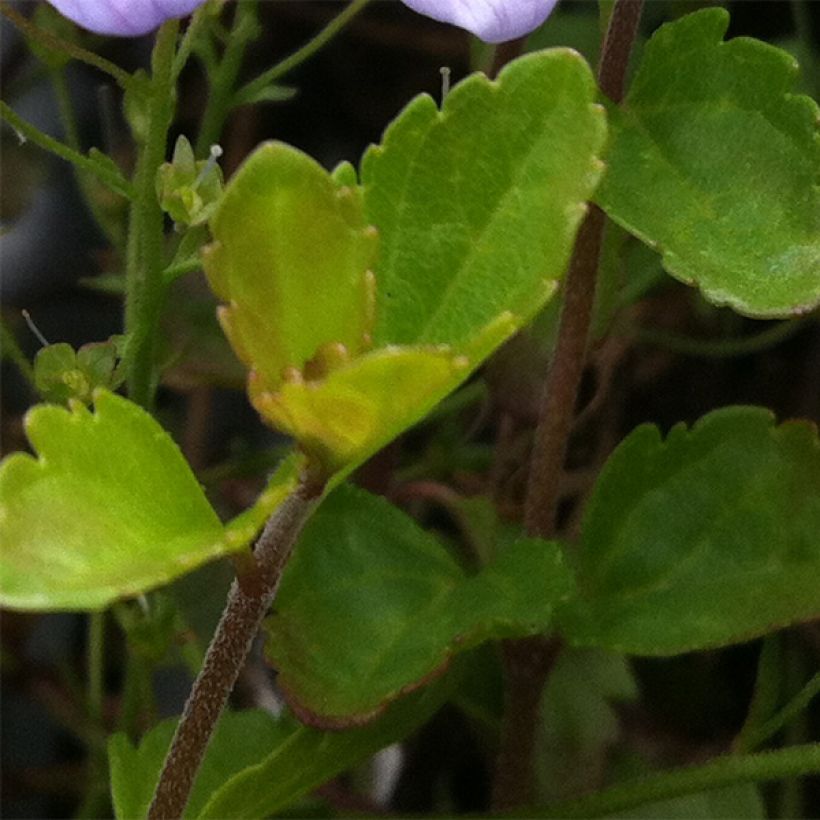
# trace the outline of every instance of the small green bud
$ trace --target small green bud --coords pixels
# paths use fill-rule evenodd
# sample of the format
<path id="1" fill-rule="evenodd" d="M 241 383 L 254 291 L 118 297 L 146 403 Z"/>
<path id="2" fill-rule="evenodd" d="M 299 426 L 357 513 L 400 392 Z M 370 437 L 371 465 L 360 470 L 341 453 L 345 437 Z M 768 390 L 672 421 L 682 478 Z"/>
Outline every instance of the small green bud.
<path id="1" fill-rule="evenodd" d="M 179 224 L 193 226 L 205 223 L 214 211 L 223 191 L 223 179 L 220 167 L 216 161 L 223 151 L 217 146 L 212 146 L 209 160 L 196 161 L 189 140 L 182 134 L 177 141 L 171 163 L 164 163 L 157 171 L 157 194 L 162 208 Z"/>
<path id="2" fill-rule="evenodd" d="M 77 369 L 76 354 L 73 348 L 67 343 L 58 343 L 41 348 L 34 359 L 34 375 L 36 388 L 46 401 L 64 404 L 76 396 L 72 388 L 66 381 L 66 374 L 71 373 Z"/>
<path id="3" fill-rule="evenodd" d="M 118 337 L 113 337 L 109 341 L 84 345 L 76 352 L 67 342 L 45 346 L 38 353 L 34 361 L 35 384 L 42 397 L 50 402 L 65 404 L 72 399 L 90 404 L 95 388 L 103 387 L 113 391 L 122 384 L 123 378 L 118 362 L 120 354 Z"/>
<path id="4" fill-rule="evenodd" d="M 125 118 L 136 141 L 143 145 L 147 139 L 150 125 L 151 80 L 144 69 L 140 69 L 132 75 L 132 82 L 126 90 L 123 99 L 123 109 Z"/>

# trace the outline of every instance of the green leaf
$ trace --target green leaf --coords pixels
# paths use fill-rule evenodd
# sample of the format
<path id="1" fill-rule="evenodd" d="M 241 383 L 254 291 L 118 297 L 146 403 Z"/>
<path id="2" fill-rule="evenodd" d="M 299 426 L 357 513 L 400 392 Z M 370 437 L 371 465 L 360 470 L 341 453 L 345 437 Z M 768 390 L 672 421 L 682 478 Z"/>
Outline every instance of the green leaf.
<path id="1" fill-rule="evenodd" d="M 124 380 L 116 371 L 119 354 L 119 347 L 121 337 L 113 337 L 108 341 L 84 344 L 77 352 L 77 363 L 80 370 L 84 373 L 92 387 L 92 392 L 90 398 L 93 398 L 93 390 L 100 387 L 111 390 L 117 388 Z"/>
<path id="2" fill-rule="evenodd" d="M 224 712 L 218 723 L 195 782 L 185 816 L 196 817 L 214 792 L 235 774 L 263 760 L 271 751 L 287 741 L 296 729 L 292 721 L 279 720 L 261 709 L 237 712 Z M 146 816 L 164 759 L 178 720 L 173 718 L 164 721 L 151 729 L 135 748 L 124 733 L 113 734 L 108 744 L 112 796 L 116 817 L 125 820 Z"/>
<path id="3" fill-rule="evenodd" d="M 412 102 L 388 131 L 383 146 L 369 150 L 362 164 L 363 189 L 358 186 L 354 167 L 344 163 L 330 175 L 297 150 L 276 143 L 259 148 L 231 181 L 211 226 L 216 240 L 205 255 L 206 270 L 216 294 L 228 304 L 222 311 L 223 326 L 239 356 L 250 366 L 249 394 L 257 410 L 274 426 L 292 435 L 328 473 L 349 471 L 429 411 L 546 302 L 565 268 L 576 229 L 601 170 L 596 154 L 604 138 L 603 111 L 593 103 L 595 88 L 589 68 L 578 55 L 565 49 L 526 57 L 507 68 L 497 84 L 477 74 L 451 92 L 441 113 L 426 95 Z M 373 280 L 376 243 L 375 223 L 384 249 Z M 521 105 L 533 113 L 522 120 Z"/>
<path id="4" fill-rule="evenodd" d="M 572 644 L 602 647 L 625 653 L 665 655 L 740 642 L 820 615 L 820 446 L 814 426 L 794 421 L 775 428 L 771 413 L 760 408 L 732 407 L 709 413 L 690 430 L 678 424 L 663 442 L 655 426 L 640 426 L 619 446 L 602 471 L 585 515 L 578 565 L 578 596 L 558 613 L 560 627 Z"/>
<path id="5" fill-rule="evenodd" d="M 34 362 L 34 376 L 36 389 L 46 400 L 56 403 L 67 403 L 69 399 L 88 392 L 88 387 L 78 367 L 76 353 L 68 343 L 57 343 L 42 347 L 36 354 Z"/>
<path id="6" fill-rule="evenodd" d="M 282 580 L 274 614 L 266 622 L 269 658 L 279 673 L 278 682 L 297 714 L 316 725 L 348 725 L 371 717 L 404 692 L 414 689 L 444 668 L 452 655 L 488 639 L 533 634 L 548 628 L 555 603 L 570 593 L 571 578 L 556 544 L 534 540 L 517 541 L 479 574 L 468 578 L 437 540 L 419 528 L 412 520 L 384 500 L 344 485 L 328 498 L 306 528 Z"/>
<path id="7" fill-rule="evenodd" d="M 708 300 L 754 317 L 778 317 L 807 312 L 820 302 L 820 140 L 817 105 L 811 98 L 791 94 L 798 68 L 791 55 L 749 37 L 722 42 L 730 18 L 724 9 L 708 8 L 661 27 L 646 47 L 645 56 L 623 109 L 610 112 L 613 137 L 607 162 L 608 170 L 595 198 L 613 219 L 661 252 L 668 272 L 687 284 L 697 285 Z"/>
<path id="8" fill-rule="evenodd" d="M 213 795 L 197 817 L 219 819 L 227 817 L 268 817 L 280 811 L 323 783 L 364 761 L 383 748 L 406 737 L 427 721 L 444 702 L 450 685 L 445 680 L 393 704 L 384 716 L 365 726 L 330 732 L 308 727 L 285 717 L 282 722 L 290 731 L 258 764 L 245 769 L 226 781 Z"/>
<path id="9" fill-rule="evenodd" d="M 364 220 L 358 190 L 337 186 L 324 169 L 302 152 L 281 143 L 272 142 L 259 147 L 230 181 L 210 226 L 215 240 L 204 252 L 205 269 L 213 290 L 228 304 L 220 310 L 223 328 L 241 359 L 252 368 L 251 378 L 263 389 L 277 390 L 287 368 L 300 372 L 324 345 L 342 345 L 346 355 L 355 355 L 367 347 L 372 321 L 372 268 L 376 250 L 376 233 Z"/>
<path id="10" fill-rule="evenodd" d="M 446 681 L 395 704 L 381 719 L 364 727 L 343 731 L 325 732 L 305 726 L 287 715 L 277 718 L 260 710 L 223 713 L 209 745 L 185 812 L 184 818 L 266 817 L 280 811 L 334 776 L 358 764 L 386 746 L 400 740 L 428 720 L 444 701 L 448 688 Z M 112 736 L 108 746 L 112 794 L 116 817 L 125 820 L 146 815 L 177 722 L 174 718 L 162 722 L 147 733 L 135 748 L 123 733 Z"/>
<path id="11" fill-rule="evenodd" d="M 539 783 L 539 801 L 553 800 L 586 793 L 596 786 L 601 786 L 609 753 L 619 736 L 619 719 L 613 707 L 613 703 L 637 700 L 637 686 L 627 661 L 621 656 L 595 650 L 581 650 L 565 649 L 559 656 L 549 678 L 542 697 L 541 715 L 543 724 L 538 740 L 536 769 Z"/>
<path id="12" fill-rule="evenodd" d="M 38 405 L 26 415 L 26 432 L 39 458 L 15 452 L 0 465 L 0 519 L 3 529 L 3 548 L 0 560 L 0 604 L 14 609 L 87 609 L 103 607 L 118 598 L 137 594 L 187 572 L 211 558 L 240 547 L 240 532 L 230 541 L 176 445 L 153 418 L 132 402 L 104 391 L 96 391 L 94 415 L 77 402 L 69 410 L 53 405 Z"/>
<path id="13" fill-rule="evenodd" d="M 606 816 L 613 818 L 631 819 L 646 818 L 650 820 L 661 818 L 668 820 L 719 820 L 723 818 L 727 820 L 761 820 L 767 816 L 763 802 L 757 787 L 753 784 L 740 784 L 720 789 L 712 790 L 645 804 L 637 808 Z"/>
<path id="14" fill-rule="evenodd" d="M 596 157 L 606 133 L 602 110 L 592 103 L 595 85 L 589 67 L 575 51 L 558 49 L 527 55 L 506 66 L 495 83 L 476 73 L 455 87 L 447 97 L 440 112 L 431 97 L 423 94 L 412 101 L 386 131 L 382 144 L 367 151 L 361 169 L 367 220 L 379 227 L 381 250 L 377 273 L 376 344 L 447 344 L 459 348 L 506 310 L 514 314 L 516 327 L 526 323 L 551 296 L 567 264 L 577 229 L 602 168 Z"/>
<path id="15" fill-rule="evenodd" d="M 158 775 L 175 730 L 177 718 L 164 721 L 151 729 L 140 741 L 138 748 L 133 746 L 125 733 L 116 733 L 109 738 L 107 747 L 110 773 L 111 794 L 115 817 L 121 820 L 145 817 L 158 781 Z M 211 744 L 215 745 L 219 727 Z"/>
<path id="16" fill-rule="evenodd" d="M 260 103 L 276 103 L 288 101 L 294 98 L 298 94 L 298 89 L 290 86 L 275 84 L 275 83 L 263 87 L 251 94 L 244 97 L 242 101 L 242 105 L 252 105 Z"/>
<path id="17" fill-rule="evenodd" d="M 85 344 L 76 352 L 68 343 L 60 343 L 44 346 L 38 351 L 34 363 L 34 374 L 35 386 L 42 397 L 48 401 L 64 404 L 73 398 L 87 404 L 91 402 L 96 388 L 116 389 L 123 381 L 116 371 L 119 337 L 112 337 L 109 341 Z"/>
<path id="18" fill-rule="evenodd" d="M 334 370 L 320 382 L 298 379 L 284 383 L 277 392 L 257 391 L 256 384 L 251 383 L 250 394 L 255 407 L 278 428 L 291 434 L 313 455 L 321 460 L 330 472 L 358 462 L 417 421 L 436 405 L 443 395 L 470 372 L 469 358 L 455 355 L 447 348 L 391 347 L 373 351 L 358 358 L 353 365 Z"/>

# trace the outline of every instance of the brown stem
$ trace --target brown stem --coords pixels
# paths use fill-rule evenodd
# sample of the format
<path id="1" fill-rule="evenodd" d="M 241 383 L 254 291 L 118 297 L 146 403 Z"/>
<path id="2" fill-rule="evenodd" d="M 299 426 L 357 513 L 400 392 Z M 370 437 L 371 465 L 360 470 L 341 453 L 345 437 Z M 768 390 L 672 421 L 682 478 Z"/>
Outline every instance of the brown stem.
<path id="1" fill-rule="evenodd" d="M 322 490 L 304 482 L 277 510 L 269 520 L 257 543 L 254 554 L 258 584 L 233 582 L 227 604 L 205 658 L 203 666 L 193 686 L 166 758 L 148 815 L 149 820 L 170 820 L 181 817 L 212 733 L 250 649 L 251 644 L 275 596 L 282 573 L 298 536 L 316 504 Z"/>
<path id="2" fill-rule="evenodd" d="M 598 85 L 601 91 L 614 103 L 618 104 L 622 102 L 624 96 L 625 82 L 628 65 L 637 34 L 645 0 L 617 0 L 605 35 L 597 72 Z"/>
<path id="3" fill-rule="evenodd" d="M 578 391 L 585 362 L 606 215 L 593 204 L 579 231 L 566 282 L 557 345 L 547 378 L 538 427 L 535 436 L 525 509 L 525 529 L 530 536 L 554 538 L 560 484 Z M 534 789 L 533 755 L 539 719 L 541 694 L 557 650 L 557 644 L 541 636 L 505 642 L 506 704 L 493 798 L 495 809 L 509 809 L 532 801 Z M 627 66 L 643 9 L 643 0 L 616 0 L 602 48 L 597 79 L 602 92 L 616 103 L 622 101 Z"/>
<path id="4" fill-rule="evenodd" d="M 520 56 L 524 49 L 527 37 L 520 37 L 513 40 L 500 43 L 496 48 L 493 55 L 492 63 L 489 70 L 489 77 L 495 79 L 507 63 L 508 63 Z"/>
<path id="5" fill-rule="evenodd" d="M 526 504 L 525 525 L 530 535 L 548 538 L 555 534 L 556 517 L 560 480 L 573 421 L 576 400 L 586 358 L 586 351 L 595 296 L 596 281 L 605 224 L 605 214 L 593 204 L 579 231 L 565 286 L 564 300 L 556 349 L 546 382 L 540 418 L 536 432 Z M 617 104 L 623 99 L 626 70 L 636 35 L 644 0 L 617 0 L 604 40 L 598 72 L 598 81 L 602 92 Z"/>
<path id="6" fill-rule="evenodd" d="M 535 802 L 534 760 L 541 696 L 547 678 L 560 649 L 560 642 L 547 640 L 541 635 L 526 638 L 505 640 L 502 644 L 504 679 L 504 714 L 501 730 L 500 747 L 493 786 L 492 803 L 495 811 L 504 811 Z"/>
<path id="7" fill-rule="evenodd" d="M 573 425 L 575 404 L 586 358 L 586 351 L 595 295 L 595 283 L 606 216 L 597 206 L 592 205 L 578 233 L 575 249 L 566 280 L 560 326 L 555 352 L 547 378 L 540 417 L 534 441 L 525 509 L 525 527 L 528 535 L 546 538 L 554 537 L 561 479 L 569 435 Z"/>

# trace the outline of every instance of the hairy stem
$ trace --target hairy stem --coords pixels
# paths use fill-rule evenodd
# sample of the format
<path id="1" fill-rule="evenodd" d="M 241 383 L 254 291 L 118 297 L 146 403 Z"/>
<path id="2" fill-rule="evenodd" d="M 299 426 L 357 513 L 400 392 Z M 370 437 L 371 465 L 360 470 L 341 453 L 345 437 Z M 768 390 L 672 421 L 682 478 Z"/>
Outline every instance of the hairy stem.
<path id="1" fill-rule="evenodd" d="M 580 383 L 585 363 L 605 221 L 605 216 L 599 208 L 593 205 L 580 229 L 565 286 L 563 306 L 556 349 L 547 379 L 538 428 L 536 432 L 526 504 L 525 525 L 529 534 L 546 538 L 554 536 L 560 481 Z M 598 80 L 602 93 L 618 104 L 623 98 L 626 71 L 642 10 L 643 0 L 617 0 L 604 39 L 598 73 Z"/>
<path id="2" fill-rule="evenodd" d="M 201 158 L 206 155 L 210 146 L 218 140 L 232 105 L 232 99 L 247 45 L 256 36 L 257 24 L 257 8 L 255 2 L 245 1 L 236 5 L 232 29 L 222 58 L 215 70 L 208 72 L 210 85 L 207 103 L 203 114 L 195 147 L 195 155 Z"/>
<path id="3" fill-rule="evenodd" d="M 545 387 L 544 399 L 535 436 L 525 510 L 525 528 L 530 536 L 552 538 L 555 533 L 559 486 L 585 360 L 605 223 L 605 214 L 593 204 L 579 231 L 567 278 L 557 344 Z M 495 808 L 511 808 L 532 801 L 534 790 L 534 752 L 539 720 L 541 694 L 558 648 L 539 635 L 531 638 L 506 641 L 504 647 L 505 680 L 505 709 L 493 797 Z M 616 0 L 603 42 L 597 80 L 603 93 L 616 103 L 622 100 L 627 66 L 637 32 L 644 0 Z"/>
<path id="4" fill-rule="evenodd" d="M 501 729 L 500 748 L 493 785 L 492 803 L 495 810 L 511 809 L 534 801 L 535 780 L 534 763 L 541 696 L 549 673 L 560 650 L 560 644 L 540 636 L 533 636 L 528 638 L 505 640 L 502 645 L 504 678 L 504 708 Z"/>
<path id="5" fill-rule="evenodd" d="M 38 392 L 34 374 L 33 366 L 19 345 L 15 336 L 2 317 L 0 315 L 0 361 L 6 359 L 14 363 L 22 376 L 34 391 Z"/>
<path id="6" fill-rule="evenodd" d="M 297 491 L 288 497 L 269 520 L 257 543 L 254 555 L 256 570 L 252 577 L 238 578 L 231 587 L 227 604 L 206 655 L 203 666 L 193 686 L 166 759 L 148 816 L 150 820 L 177 818 L 182 816 L 208 743 L 250 649 L 252 641 L 275 596 L 282 573 L 300 532 L 318 502 L 322 490 L 304 481 Z"/>
<path id="7" fill-rule="evenodd" d="M 556 348 L 547 378 L 542 407 L 534 441 L 525 509 L 525 528 L 529 535 L 545 538 L 555 536 L 557 508 L 564 461 L 574 417 L 576 400 L 583 372 L 595 295 L 596 277 L 602 244 L 605 216 L 598 206 L 592 205 L 579 231 L 563 294 L 564 299 Z"/>
<path id="8" fill-rule="evenodd" d="M 164 216 L 156 194 L 155 179 L 157 171 L 165 157 L 167 138 L 174 112 L 174 79 L 173 70 L 179 20 L 169 20 L 159 29 L 152 57 L 152 80 L 145 143 L 141 146 L 134 177 L 136 195 L 131 209 L 126 267 L 125 327 L 128 340 L 125 355 L 129 397 L 144 407 L 151 407 L 155 385 L 155 351 L 157 330 L 165 289 L 163 277 L 164 259 Z"/>
<path id="9" fill-rule="evenodd" d="M 124 91 L 132 86 L 134 81 L 130 73 L 102 57 L 75 44 L 62 39 L 53 33 L 41 29 L 10 5 L 3 2 L 0 6 L 0 13 L 5 17 L 23 34 L 47 49 L 65 55 L 83 62 L 109 75 Z"/>
<path id="10" fill-rule="evenodd" d="M 132 198 L 135 194 L 132 185 L 117 171 L 109 165 L 76 151 L 66 144 L 47 135 L 23 119 L 10 107 L 0 99 L 0 119 L 5 120 L 17 133 L 22 143 L 26 140 L 72 164 L 79 169 L 95 175 L 99 180 L 116 193 L 127 198 Z"/>
<path id="11" fill-rule="evenodd" d="M 175 58 L 172 71 L 175 80 L 177 79 L 187 63 L 198 39 L 211 11 L 200 5 L 194 12 L 179 44 Z"/>

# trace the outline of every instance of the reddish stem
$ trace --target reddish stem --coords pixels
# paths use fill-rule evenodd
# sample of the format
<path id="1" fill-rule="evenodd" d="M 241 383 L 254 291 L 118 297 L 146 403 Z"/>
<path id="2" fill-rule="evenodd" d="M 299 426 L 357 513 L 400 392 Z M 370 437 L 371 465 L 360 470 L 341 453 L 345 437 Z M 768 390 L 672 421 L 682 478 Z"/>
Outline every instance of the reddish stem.
<path id="1" fill-rule="evenodd" d="M 282 573 L 298 536 L 316 504 L 321 490 L 304 483 L 277 510 L 267 523 L 254 552 L 256 567 L 255 583 L 248 583 L 248 578 L 234 581 L 221 619 L 209 648 L 202 668 L 194 684 L 170 747 L 148 815 L 149 820 L 169 820 L 182 816 L 210 738 L 248 654 L 252 642 L 275 596 Z"/>
<path id="2" fill-rule="evenodd" d="M 605 214 L 593 204 L 579 231 L 564 290 L 564 300 L 556 348 L 547 378 L 540 417 L 535 437 L 525 510 L 525 529 L 530 536 L 554 538 L 561 478 L 574 416 L 578 390 L 585 363 L 605 221 Z M 557 651 L 557 643 L 540 636 L 504 642 L 504 661 L 506 682 L 504 719 L 493 798 L 494 808 L 508 809 L 531 802 L 534 796 L 534 751 L 540 717 L 541 695 Z M 598 70 L 598 80 L 601 91 L 615 103 L 622 101 L 628 63 L 643 8 L 643 0 L 616 0 L 604 40 Z"/>

